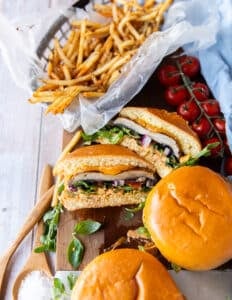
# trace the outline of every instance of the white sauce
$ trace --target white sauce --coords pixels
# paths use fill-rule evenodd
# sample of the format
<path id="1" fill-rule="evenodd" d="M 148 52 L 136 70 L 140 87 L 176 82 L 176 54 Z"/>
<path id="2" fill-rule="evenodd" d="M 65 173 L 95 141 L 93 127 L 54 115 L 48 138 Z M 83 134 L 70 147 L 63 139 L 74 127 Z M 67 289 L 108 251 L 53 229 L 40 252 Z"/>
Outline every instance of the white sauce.
<path id="1" fill-rule="evenodd" d="M 20 287 L 19 289 L 18 300 L 48 300 L 52 299 L 52 280 L 42 272 L 40 271 L 34 271 L 30 273 L 29 273 L 22 282 Z"/>

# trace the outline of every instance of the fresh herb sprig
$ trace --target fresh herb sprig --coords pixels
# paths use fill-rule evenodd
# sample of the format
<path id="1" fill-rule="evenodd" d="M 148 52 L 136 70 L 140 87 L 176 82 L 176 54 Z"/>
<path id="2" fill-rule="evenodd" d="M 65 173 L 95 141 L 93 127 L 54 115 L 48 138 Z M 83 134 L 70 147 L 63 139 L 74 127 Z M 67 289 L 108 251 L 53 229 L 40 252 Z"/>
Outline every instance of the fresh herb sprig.
<path id="1" fill-rule="evenodd" d="M 211 154 L 211 150 L 217 147 L 220 143 L 218 142 L 214 143 L 209 144 L 205 147 L 196 155 L 192 157 L 191 157 L 185 162 L 177 164 L 176 168 L 178 168 L 184 166 L 192 166 L 198 163 L 199 159 L 202 157 L 209 157 Z"/>
<path id="2" fill-rule="evenodd" d="M 63 211 L 62 206 L 59 202 L 54 208 L 47 211 L 43 217 L 44 227 L 44 232 L 40 239 L 41 241 L 41 246 L 38 247 L 34 249 L 34 252 L 38 253 L 52 251 L 50 252 L 55 252 L 56 250 L 56 242 L 57 230 L 60 217 L 60 215 Z"/>
<path id="3" fill-rule="evenodd" d="M 81 263 L 84 255 L 84 246 L 77 236 L 79 234 L 85 235 L 89 235 L 94 233 L 99 230 L 102 224 L 96 221 L 90 220 L 83 220 L 85 221 L 81 221 L 75 225 L 74 230 L 72 234 L 73 238 L 70 243 L 67 250 L 67 257 L 69 262 L 73 268 L 77 269 Z"/>

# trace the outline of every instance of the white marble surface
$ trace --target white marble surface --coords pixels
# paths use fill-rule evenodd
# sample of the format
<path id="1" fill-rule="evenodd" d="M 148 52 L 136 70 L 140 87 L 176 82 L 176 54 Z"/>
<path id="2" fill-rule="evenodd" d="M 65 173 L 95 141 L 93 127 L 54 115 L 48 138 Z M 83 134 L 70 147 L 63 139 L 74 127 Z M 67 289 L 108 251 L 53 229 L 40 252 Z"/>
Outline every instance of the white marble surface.
<path id="1" fill-rule="evenodd" d="M 27 103 L 27 93 L 15 86 L 6 67 L 5 66 L 0 51 L 0 97 L 1 101 L 0 110 L 0 189 L 1 193 L 0 202 L 0 256 L 4 253 L 14 239 L 20 227 L 36 201 L 37 187 L 38 182 L 43 166 L 47 163 L 53 165 L 60 151 L 62 134 L 62 129 L 58 120 L 52 116 L 44 117 L 42 110 L 39 106 L 32 106 Z M 186 295 L 191 300 L 227 300 L 232 299 L 232 272 L 216 272 L 194 273 L 181 271 L 179 274 L 174 274 L 175 279 Z M 73 1 L 53 0 L 0 0 L 0 10 L 10 18 L 18 17 L 25 13 L 31 13 L 40 9 L 57 5 L 63 3 L 70 3 Z M 7 282 L 5 299 L 10 300 L 12 283 L 17 274 L 22 267 L 31 250 L 33 242 L 33 236 L 31 233 L 23 242 L 11 261 L 10 265 L 7 272 Z"/>

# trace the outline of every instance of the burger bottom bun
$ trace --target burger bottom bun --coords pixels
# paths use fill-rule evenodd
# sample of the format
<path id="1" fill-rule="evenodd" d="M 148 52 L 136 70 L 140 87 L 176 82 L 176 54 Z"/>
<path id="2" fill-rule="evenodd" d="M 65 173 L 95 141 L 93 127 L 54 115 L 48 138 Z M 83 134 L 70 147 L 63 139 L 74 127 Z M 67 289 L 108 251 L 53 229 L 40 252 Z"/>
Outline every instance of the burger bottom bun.
<path id="1" fill-rule="evenodd" d="M 119 249 L 102 254 L 93 260 L 84 270 L 81 274 L 76 283 L 73 290 L 71 300 L 116 300 L 120 299 L 125 300 L 159 300 L 170 299 L 175 300 L 184 299 L 184 298 L 167 271 L 159 261 L 148 253 L 133 249 Z"/>

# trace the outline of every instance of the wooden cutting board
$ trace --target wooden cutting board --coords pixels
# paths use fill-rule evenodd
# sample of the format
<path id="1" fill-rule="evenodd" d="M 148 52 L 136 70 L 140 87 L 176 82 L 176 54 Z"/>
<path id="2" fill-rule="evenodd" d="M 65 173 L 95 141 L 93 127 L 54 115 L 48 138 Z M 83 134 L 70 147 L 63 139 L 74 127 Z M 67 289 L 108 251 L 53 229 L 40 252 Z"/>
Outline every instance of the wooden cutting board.
<path id="1" fill-rule="evenodd" d="M 88 209 L 71 212 L 66 211 L 62 214 L 58 230 L 57 239 L 56 266 L 56 270 L 72 270 L 72 268 L 68 262 L 67 257 L 67 248 L 72 238 L 72 234 L 75 224 L 79 221 L 85 219 L 92 219 L 100 222 L 104 224 L 103 228 L 98 232 L 88 236 L 84 236 L 80 238 L 85 246 L 85 255 L 79 269 L 82 270 L 86 264 L 102 252 L 102 250 L 110 246 L 118 239 L 123 236 L 126 236 L 127 230 L 137 228 L 142 225 L 141 217 L 141 213 L 137 213 L 135 217 L 130 221 L 126 221 L 124 215 L 124 208 L 113 208 L 110 207 L 102 209 Z M 127 105 L 134 106 L 138 106 L 163 108 L 169 111 L 173 111 L 173 108 L 165 103 L 164 96 L 164 88 L 159 85 L 156 73 L 154 73 L 140 93 Z M 204 164 L 219 172 L 220 164 L 220 160 L 215 160 L 210 162 L 206 160 Z M 74 135 L 64 131 L 63 140 L 63 149 Z"/>

